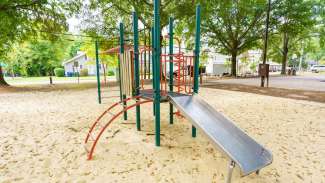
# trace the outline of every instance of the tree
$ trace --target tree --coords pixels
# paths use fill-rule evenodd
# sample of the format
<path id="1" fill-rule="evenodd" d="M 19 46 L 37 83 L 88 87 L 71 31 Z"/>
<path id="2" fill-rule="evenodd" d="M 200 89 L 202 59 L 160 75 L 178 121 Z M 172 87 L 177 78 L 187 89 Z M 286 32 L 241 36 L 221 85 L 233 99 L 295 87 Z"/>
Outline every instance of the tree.
<path id="1" fill-rule="evenodd" d="M 304 48 L 306 55 L 307 58 L 309 59 L 320 63 L 320 60 L 325 59 L 325 48 L 321 43 L 321 38 L 317 37 L 313 37 L 307 41 L 305 46 Z"/>
<path id="2" fill-rule="evenodd" d="M 281 40 L 282 44 L 281 48 L 279 51 L 281 54 L 281 59 L 282 67 L 281 74 L 286 74 L 286 70 L 288 59 L 288 55 L 290 48 L 299 42 L 299 41 L 308 37 L 316 22 L 313 16 L 313 1 L 297 0 L 283 0 L 277 2 L 279 3 L 274 4 L 274 10 L 271 16 L 273 20 L 277 36 L 281 36 Z"/>
<path id="3" fill-rule="evenodd" d="M 69 12 L 77 11 L 80 4 L 80 2 L 71 0 L 64 1 L 56 0 L 20 0 L 16 1 L 6 0 L 2 0 L 0 3 L 0 16 L 1 22 L 0 27 L 0 31 L 2 35 L 0 38 L 0 58 L 5 60 L 4 58 L 6 57 L 8 52 L 16 41 L 22 41 L 32 36 L 37 36 L 40 34 L 54 40 L 55 36 L 51 34 L 48 34 L 48 32 L 59 32 L 63 31 L 67 29 L 66 19 L 65 15 Z M 2 69 L 0 66 L 0 85 L 8 85 L 5 81 L 3 77 Z M 43 31 L 38 34 L 39 31 Z"/>
<path id="4" fill-rule="evenodd" d="M 212 0 L 205 2 L 204 9 L 205 12 L 202 25 L 203 28 L 204 36 L 208 38 L 208 43 L 220 52 L 224 54 L 231 55 L 231 73 L 234 77 L 236 73 L 237 56 L 250 48 L 257 45 L 258 41 L 263 37 L 263 26 L 266 7 L 267 4 L 265 0 L 245 0 L 237 1 L 239 0 L 232 1 Z"/>
<path id="5" fill-rule="evenodd" d="M 16 43 L 12 48 L 7 57 L 8 70 L 13 71 L 12 74 L 18 74 L 28 76 L 53 76 L 53 71 L 55 67 L 60 67 L 62 61 L 68 57 L 69 52 L 64 48 L 69 47 L 69 42 L 63 39 L 59 39 L 55 41 L 41 40 L 26 41 L 20 44 Z"/>
<path id="6" fill-rule="evenodd" d="M 106 85 L 106 77 L 108 69 L 109 68 L 116 68 L 118 63 L 117 56 L 118 55 L 111 55 L 103 54 L 99 54 L 99 59 L 101 63 L 104 73 L 104 80 Z M 84 51 L 91 60 L 90 64 L 96 64 L 95 61 L 96 56 L 95 53 L 95 40 L 91 39 L 89 40 L 85 40 L 82 44 L 80 48 L 80 50 Z M 100 37 L 98 38 L 99 44 L 99 53 L 103 51 L 105 51 L 113 47 L 113 42 L 102 37 Z"/>

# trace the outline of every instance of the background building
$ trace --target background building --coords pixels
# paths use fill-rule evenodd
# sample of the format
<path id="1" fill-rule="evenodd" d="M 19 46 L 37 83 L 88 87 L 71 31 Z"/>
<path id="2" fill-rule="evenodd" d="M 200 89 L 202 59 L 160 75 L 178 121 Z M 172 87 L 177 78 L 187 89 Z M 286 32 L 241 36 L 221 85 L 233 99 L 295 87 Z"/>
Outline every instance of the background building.
<path id="1" fill-rule="evenodd" d="M 96 66 L 94 62 L 90 59 L 87 56 L 85 52 L 79 51 L 78 51 L 76 56 L 62 63 L 62 64 L 64 67 L 66 76 L 71 76 L 75 74 L 73 73 L 77 73 L 80 72 L 81 69 L 87 69 L 88 71 L 88 75 L 96 75 Z M 102 72 L 102 70 L 100 65 L 100 69 Z"/>

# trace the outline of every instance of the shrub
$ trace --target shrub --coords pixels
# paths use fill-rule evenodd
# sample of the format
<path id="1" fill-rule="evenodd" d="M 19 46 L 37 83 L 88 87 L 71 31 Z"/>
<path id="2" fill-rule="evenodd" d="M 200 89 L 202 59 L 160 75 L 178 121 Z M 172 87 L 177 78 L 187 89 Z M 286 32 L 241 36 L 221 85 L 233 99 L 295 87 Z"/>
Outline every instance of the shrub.
<path id="1" fill-rule="evenodd" d="M 62 68 L 55 68 L 54 71 L 56 77 L 64 77 L 65 75 L 65 70 Z"/>
<path id="2" fill-rule="evenodd" d="M 113 70 L 109 70 L 107 74 L 109 76 L 114 76 L 115 74 Z"/>
<path id="3" fill-rule="evenodd" d="M 81 77 L 88 76 L 88 69 L 86 68 L 80 70 L 80 75 Z"/>
<path id="4" fill-rule="evenodd" d="M 250 66 L 250 70 L 254 72 L 256 72 L 257 65 L 254 61 Z"/>

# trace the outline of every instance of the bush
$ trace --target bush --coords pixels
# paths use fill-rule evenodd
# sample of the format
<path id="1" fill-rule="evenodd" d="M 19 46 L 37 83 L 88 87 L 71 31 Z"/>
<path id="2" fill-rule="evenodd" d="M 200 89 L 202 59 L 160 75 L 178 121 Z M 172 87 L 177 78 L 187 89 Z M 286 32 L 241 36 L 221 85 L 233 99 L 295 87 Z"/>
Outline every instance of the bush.
<path id="1" fill-rule="evenodd" d="M 80 70 L 80 75 L 81 77 L 88 76 L 88 69 L 86 68 Z"/>
<path id="2" fill-rule="evenodd" d="M 62 68 L 55 68 L 54 71 L 56 77 L 64 77 L 65 75 L 65 70 Z"/>
<path id="3" fill-rule="evenodd" d="M 109 70 L 107 74 L 109 76 L 114 76 L 115 74 L 113 70 Z"/>

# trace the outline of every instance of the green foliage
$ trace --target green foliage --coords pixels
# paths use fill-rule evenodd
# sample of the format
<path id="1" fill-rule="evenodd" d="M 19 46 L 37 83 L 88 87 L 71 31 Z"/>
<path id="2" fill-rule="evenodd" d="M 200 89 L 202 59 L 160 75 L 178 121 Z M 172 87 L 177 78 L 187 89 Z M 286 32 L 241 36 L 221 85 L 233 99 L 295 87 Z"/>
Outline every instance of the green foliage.
<path id="1" fill-rule="evenodd" d="M 56 77 L 64 77 L 65 75 L 65 70 L 62 68 L 55 68 L 54 71 Z"/>
<path id="2" fill-rule="evenodd" d="M 80 49 L 83 43 L 83 40 L 80 39 L 72 43 L 69 49 L 69 56 L 72 57 L 76 56 L 77 53 Z"/>
<path id="3" fill-rule="evenodd" d="M 81 4 L 81 0 L 14 0 L 16 1 L 8 0 L 0 0 L 0 30 L 1 34 L 0 39 L 0 58 L 2 59 L 8 57 L 8 53 L 17 42 L 22 42 L 31 38 L 40 36 L 53 41 L 57 39 L 57 35 L 51 33 L 66 31 L 68 27 L 66 21 L 66 15 L 71 15 L 72 12 L 77 12 Z M 44 74 L 44 70 L 50 69 L 46 66 L 34 66 L 33 63 L 26 65 L 25 74 L 40 74 L 38 75 Z M 0 66 L 0 83 L 4 83 L 2 68 Z M 11 72 L 15 72 L 17 65 L 17 60 L 16 63 L 12 64 Z M 40 70 L 35 73 L 35 69 Z"/>
<path id="4" fill-rule="evenodd" d="M 109 70 L 107 73 L 108 76 L 114 76 L 115 74 L 113 70 Z"/>
<path id="5" fill-rule="evenodd" d="M 217 51 L 228 55 L 232 55 L 232 74 L 236 74 L 236 68 L 235 66 L 237 61 L 236 56 L 258 44 L 258 40 L 262 38 L 263 34 L 263 26 L 266 7 L 266 0 L 253 0 L 231 1 L 213 0 L 204 2 L 205 7 L 203 17 L 202 27 L 204 36 L 208 37 L 209 45 L 216 48 Z"/>
<path id="6" fill-rule="evenodd" d="M 187 49 L 193 49 L 193 39 L 195 24 L 195 4 L 200 3 L 202 7 L 202 38 L 208 41 L 209 46 L 215 47 L 217 52 L 232 56 L 232 67 L 237 63 L 237 56 L 250 49 L 257 49 L 262 48 L 262 38 L 264 37 L 267 0 L 249 0 L 233 1 L 215 0 L 205 1 L 201 0 L 191 1 L 174 1 L 168 0 L 161 2 L 161 27 L 166 27 L 169 16 L 173 16 L 175 20 L 175 36 L 180 38 Z M 309 37 L 309 33 L 306 29 L 314 30 L 315 21 L 313 16 L 317 14 L 316 10 L 323 15 L 318 24 L 324 25 L 324 6 L 324 2 L 320 0 L 271 0 L 271 21 L 270 30 L 272 39 L 279 39 L 274 41 L 276 46 L 271 46 L 270 57 L 276 61 L 281 62 L 284 52 L 290 57 L 296 54 L 302 55 L 301 50 L 297 43 L 301 40 Z M 96 17 L 103 17 L 104 21 L 93 19 L 93 13 L 85 14 L 84 21 L 87 32 L 99 34 L 113 34 L 118 35 L 117 24 L 121 20 L 125 23 L 127 32 L 131 32 L 131 16 L 133 9 L 137 12 L 140 20 L 147 28 L 152 26 L 153 8 L 152 1 L 140 1 L 128 0 L 124 1 L 116 0 L 104 0 L 102 1 L 92 0 L 90 9 L 100 12 L 101 16 Z M 286 32 L 288 39 L 287 43 L 291 53 L 282 48 L 283 39 L 283 32 Z M 323 33 L 319 35 L 325 35 L 325 28 L 319 28 L 318 32 Z M 320 43 L 325 40 L 325 36 L 321 36 Z M 235 70 L 236 66 L 231 68 Z M 276 51 L 275 47 L 279 48 Z M 120 17 L 119 19 L 114 17 Z"/>
<path id="7" fill-rule="evenodd" d="M 67 30 L 66 18 L 65 14 L 70 12 L 74 12 L 78 10 L 80 5 L 80 1 L 70 0 L 63 1 L 59 0 L 53 0 L 49 1 L 45 0 L 21 0 L 17 1 L 5 0 L 0 1 L 0 18 L 1 22 L 0 27 L 0 31 L 2 36 L 0 38 L 0 57 L 5 55 L 10 50 L 12 45 L 17 41 L 22 41 L 31 37 L 40 35 L 49 39 L 54 40 L 58 37 L 52 34 L 48 34 L 48 32 L 59 32 Z"/>
<path id="8" fill-rule="evenodd" d="M 88 76 L 88 69 L 86 68 L 84 68 L 80 70 L 80 76 L 83 77 Z"/>
<path id="9" fill-rule="evenodd" d="M 54 42 L 42 40 L 38 41 L 33 41 L 25 42 L 21 44 L 15 44 L 12 49 L 9 53 L 6 61 L 8 65 L 8 69 L 16 74 L 19 74 L 27 76 L 42 76 L 53 75 L 53 69 L 60 66 L 62 61 L 67 58 L 68 54 L 64 49 L 67 44 L 64 40 L 59 39 Z"/>
<path id="10" fill-rule="evenodd" d="M 256 71 L 257 65 L 255 62 L 253 62 L 249 65 L 251 66 L 249 67 L 251 71 Z"/>
<path id="11" fill-rule="evenodd" d="M 277 32 L 282 33 L 286 33 L 290 35 L 291 36 L 297 36 L 300 34 L 313 29 L 313 26 L 316 22 L 313 16 L 313 9 L 314 1 L 308 0 L 310 1 L 302 0 L 286 0 L 284 1 L 279 1 L 275 4 L 273 6 L 274 10 L 272 14 L 272 20 L 274 28 L 276 28 Z"/>
<path id="12" fill-rule="evenodd" d="M 0 4 L 0 59 L 5 61 L 7 65 L 7 70 L 14 73 L 31 76 L 50 75 L 54 68 L 61 65 L 61 61 L 74 56 L 79 49 L 85 51 L 91 60 L 91 64 L 95 63 L 95 50 L 94 39 L 84 38 L 72 43 L 62 40 L 68 37 L 63 38 L 51 32 L 65 32 L 67 28 L 66 18 L 79 11 L 82 0 L 20 0 L 16 1 L 2 0 Z M 200 0 L 181 0 L 177 1 L 171 0 L 163 0 L 161 4 L 161 27 L 166 28 L 170 16 L 175 18 L 175 36 L 180 38 L 187 49 L 193 49 L 195 21 L 195 4 L 200 3 L 202 7 L 202 47 L 212 46 L 217 52 L 232 56 L 232 66 L 236 64 L 238 56 L 248 50 L 261 48 L 265 25 L 265 17 L 267 0 L 245 0 L 235 1 L 213 0 L 206 1 Z M 312 59 L 318 61 L 325 57 L 325 2 L 321 0 L 272 0 L 270 34 L 270 44 L 269 57 L 272 61 L 281 62 L 286 55 L 289 61 L 293 58 L 302 58 L 304 64 L 307 59 Z M 140 22 L 144 25 L 147 30 L 152 26 L 153 10 L 153 1 L 117 0 L 90 0 L 89 3 L 83 3 L 83 9 L 81 15 L 83 31 L 89 35 L 98 37 L 100 45 L 100 52 L 118 46 L 118 22 L 124 21 L 126 33 L 130 33 L 132 29 L 132 13 L 135 9 L 138 14 Z M 100 55 L 100 63 L 114 69 L 117 65 L 117 55 Z M 206 63 L 207 57 L 203 52 L 201 58 L 201 63 Z M 132 38 L 131 34 L 127 34 L 126 39 Z M 232 67 L 233 71 L 237 67 Z"/>
<path id="13" fill-rule="evenodd" d="M 273 6 L 274 9 L 271 16 L 272 20 L 273 36 L 271 36 L 271 43 L 273 40 L 273 44 L 271 44 L 272 49 L 271 53 L 273 58 L 277 61 L 281 61 L 283 66 L 282 71 L 283 75 L 285 72 L 285 68 L 287 64 L 287 60 L 294 55 L 302 55 L 301 50 L 303 50 L 301 46 L 301 41 L 310 39 L 310 35 L 315 29 L 315 25 L 317 22 L 315 18 L 315 14 L 313 10 L 313 6 L 315 5 L 315 1 L 309 0 L 310 1 L 300 0 L 288 0 L 284 1 L 280 1 Z"/>
<path id="14" fill-rule="evenodd" d="M 84 41 L 80 48 L 80 50 L 84 51 L 87 55 L 92 61 L 88 63 L 93 64 L 95 64 L 95 41 L 89 40 L 91 41 Z M 111 55 L 103 54 L 99 54 L 99 58 L 101 63 L 105 65 L 108 65 L 108 67 L 113 68 L 117 67 L 118 63 L 118 59 L 116 54 Z M 100 42 L 101 43 L 99 46 L 100 50 L 98 51 L 101 52 L 109 49 L 113 46 L 110 44 L 105 44 L 110 41 L 103 38 Z"/>
<path id="15" fill-rule="evenodd" d="M 208 53 L 209 52 L 203 51 L 200 56 L 200 64 L 203 65 L 207 64 L 209 56 Z"/>
<path id="16" fill-rule="evenodd" d="M 148 1 L 122 0 L 91 0 L 90 5 L 84 8 L 84 12 L 83 14 L 84 20 L 83 22 L 86 28 L 89 32 L 100 34 L 113 34 L 118 35 L 117 25 L 121 19 L 126 25 L 132 25 L 131 24 L 131 15 L 133 11 L 136 11 L 141 22 L 147 29 L 152 27 L 153 7 L 153 1 Z M 178 1 L 170 0 L 161 1 L 161 7 L 160 11 L 161 17 L 161 27 L 165 27 L 168 23 L 169 16 L 173 16 L 177 20 L 181 19 L 185 16 L 189 14 L 195 15 L 195 1 L 190 1 L 182 0 Z M 132 27 L 131 26 L 127 26 L 125 31 L 130 31 Z M 100 16 L 94 16 L 94 12 L 100 12 Z"/>
<path id="17" fill-rule="evenodd" d="M 324 57 L 319 61 L 319 65 L 325 65 L 325 57 Z"/>

